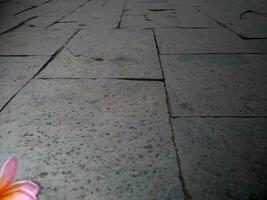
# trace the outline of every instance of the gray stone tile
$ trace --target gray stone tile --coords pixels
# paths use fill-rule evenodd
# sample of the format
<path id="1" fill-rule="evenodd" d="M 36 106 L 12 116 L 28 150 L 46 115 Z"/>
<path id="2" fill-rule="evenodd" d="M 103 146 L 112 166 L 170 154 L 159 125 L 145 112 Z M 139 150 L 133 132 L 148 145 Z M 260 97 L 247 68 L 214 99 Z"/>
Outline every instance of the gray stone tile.
<path id="1" fill-rule="evenodd" d="M 129 4 L 139 4 L 146 3 L 144 4 L 151 3 L 160 3 L 164 4 L 169 2 L 166 0 L 152 0 L 154 1 L 148 0 L 133 0 L 126 2 Z"/>
<path id="2" fill-rule="evenodd" d="M 191 6 L 182 6 L 178 5 L 174 7 L 176 11 L 176 17 L 177 23 L 179 27 L 218 27 L 218 24 L 211 18 L 207 16 L 202 13 L 198 12 L 197 9 L 196 9 Z"/>
<path id="3" fill-rule="evenodd" d="M 19 19 L 15 19 L 1 18 L 0 16 L 0 34 L 5 32 L 15 27 L 16 26 L 17 26 L 25 20 Z"/>
<path id="4" fill-rule="evenodd" d="M 57 56 L 46 68 L 40 75 L 40 77 L 46 77 L 83 78 L 149 78 L 162 79 L 162 74 L 157 55 L 152 31 L 150 30 L 143 31 L 114 30 L 104 30 L 100 31 L 82 31 L 72 39 L 66 49 Z"/>
<path id="5" fill-rule="evenodd" d="M 220 4 L 220 2 L 217 6 L 216 3 L 213 3 L 209 4 L 200 6 L 196 6 L 199 11 L 204 14 L 216 20 L 221 23 L 230 23 L 234 21 L 232 20 L 240 19 L 240 14 L 246 10 L 246 7 L 243 5 L 238 4 L 234 3 L 235 4 L 228 3 L 224 5 Z"/>
<path id="6" fill-rule="evenodd" d="M 55 53 L 68 39 L 74 32 L 73 30 L 69 31 L 44 31 L 37 30 L 30 28 L 23 28 L 22 30 L 18 29 L 13 32 L 9 32 L 0 36 L 0 42 L 1 46 L 0 51 L 0 55 L 51 55 Z"/>
<path id="7" fill-rule="evenodd" d="M 3 107 L 16 92 L 28 81 L 23 80 L 9 79 L 0 79 L 0 109 L 4 108 Z"/>
<path id="8" fill-rule="evenodd" d="M 35 27 L 47 27 L 55 22 L 60 18 L 56 16 L 48 17 L 44 16 L 44 17 L 42 16 L 40 17 L 38 17 L 31 20 L 26 23 L 29 25 Z"/>
<path id="9" fill-rule="evenodd" d="M 0 57 L 0 109 L 4 106 L 13 95 L 25 84 L 29 81 L 34 74 L 38 72 L 38 71 L 48 59 L 47 57 Z"/>
<path id="10" fill-rule="evenodd" d="M 114 4 L 115 1 L 113 1 L 102 0 L 100 1 L 91 1 L 86 4 L 75 12 L 67 16 L 61 20 L 59 21 L 62 22 L 74 21 L 85 25 L 88 29 L 95 29 L 96 27 L 105 28 L 116 28 L 120 20 L 121 15 L 123 8 L 123 4 L 120 3 L 124 1 L 116 1 L 119 5 Z"/>
<path id="11" fill-rule="evenodd" d="M 237 4 L 234 6 L 225 5 L 223 6 L 216 6 L 212 4 L 209 6 L 202 6 L 198 7 L 199 10 L 209 16 L 216 20 L 220 23 L 232 30 L 243 37 L 248 38 L 267 38 L 267 28 L 266 30 L 267 22 L 267 16 L 258 12 L 257 5 L 248 5 L 244 2 L 243 4 Z"/>
<path id="12" fill-rule="evenodd" d="M 202 4 L 195 5 L 200 11 L 213 18 L 222 23 L 230 23 L 242 18 L 248 14 L 249 15 L 256 12 L 264 15 L 266 12 L 267 2 L 265 1 L 258 1 L 248 0 L 244 1 L 240 0 L 242 1 L 234 1 L 236 2 L 230 1 L 211 2 L 204 4 L 200 5 Z"/>
<path id="13" fill-rule="evenodd" d="M 266 53 L 267 51 L 267 39 L 250 39 L 252 40 L 248 39 L 250 40 L 245 40 L 245 41 L 251 48 L 256 49 L 257 52 L 262 53 Z"/>
<path id="14" fill-rule="evenodd" d="M 44 16 L 48 17 L 55 16 L 62 17 L 72 12 L 76 9 L 81 5 L 87 1 L 85 0 L 78 0 L 74 1 L 52 1 L 48 3 L 42 5 L 23 13 L 18 15 L 19 16 L 27 17 L 38 16 Z"/>
<path id="15" fill-rule="evenodd" d="M 170 9 L 174 9 L 166 2 L 159 2 L 155 1 L 151 2 L 129 2 L 131 1 L 127 2 L 125 9 L 135 9 L 146 10 L 150 9 L 155 10 Z"/>
<path id="16" fill-rule="evenodd" d="M 28 11 L 32 10 L 32 9 L 44 4 L 48 0 L 26 0 L 28 1 L 22 0 L 11 0 L 4 4 L 0 3 L 0 16 L 4 15 L 8 15 L 12 17 L 14 17 L 20 15 L 20 13 L 24 13 Z"/>
<path id="17" fill-rule="evenodd" d="M 265 16 L 253 13 L 249 13 L 245 15 L 243 15 L 242 19 L 234 20 L 230 23 L 225 25 L 236 33 L 246 38 L 267 38 L 267 17 Z"/>
<path id="18" fill-rule="evenodd" d="M 266 65 L 266 55 L 237 55 L 191 55 L 169 56 L 163 56 L 161 58 L 171 105 L 173 116 L 205 116 L 209 115 L 218 116 L 266 116 L 267 112 L 267 105 L 266 98 L 267 85 L 266 78 L 267 74 Z"/>
<path id="19" fill-rule="evenodd" d="M 267 119 L 248 119 L 226 118 L 222 119 L 202 118 L 188 118 L 186 119 L 173 119 L 176 143 L 181 161 L 181 167 L 183 175 L 187 188 L 193 199 L 201 200 L 208 199 L 212 200 L 252 199 L 265 199 L 267 194 L 266 192 L 267 178 L 267 152 L 266 148 L 267 140 L 266 134 L 267 128 Z"/>
<path id="20" fill-rule="evenodd" d="M 169 29 L 159 28 L 155 30 L 159 46 L 160 52 L 162 54 L 200 53 L 255 53 L 259 52 L 259 50 L 250 46 L 244 41 L 240 38 L 231 32 L 221 28 L 199 29 L 172 28 Z"/>
<path id="21" fill-rule="evenodd" d="M 10 1 L 9 3 L 5 4 L 0 4 L 0 14 L 1 18 L 3 16 L 7 16 L 14 17 L 15 14 L 30 7 L 31 7 L 31 5 L 21 4 L 17 4 L 13 1 L 14 2 Z"/>
<path id="22" fill-rule="evenodd" d="M 72 22 L 63 22 L 55 23 L 52 25 L 46 28 L 48 30 L 52 30 L 52 31 L 56 30 L 56 31 L 60 30 L 58 31 L 67 30 L 74 30 L 76 31 L 78 29 L 86 29 L 86 24 L 81 23 L 74 21 Z"/>
<path id="23" fill-rule="evenodd" d="M 37 80 L 30 82 L 5 109 L 0 116 L 0 149 L 1 153 L 0 162 L 12 155 L 17 155 L 21 162 L 18 178 L 32 179 L 40 184 L 42 188 L 39 200 L 52 199 L 56 200 L 69 199 L 111 200 L 124 199 L 138 200 L 143 199 L 153 199 L 172 200 L 183 199 L 178 173 L 175 151 L 172 143 L 163 83 L 157 82 L 124 81 L 106 80 Z"/>
<path id="24" fill-rule="evenodd" d="M 96 27 L 101 28 L 116 28 L 120 20 L 121 12 L 122 11 L 105 11 L 101 10 L 93 11 L 88 11 L 88 10 L 85 12 L 79 13 L 81 12 L 74 13 L 59 21 L 62 22 L 70 22 L 68 21 L 74 22 L 78 22 L 81 24 L 82 24 L 89 29 L 95 29 Z"/>
<path id="25" fill-rule="evenodd" d="M 148 28 L 161 27 L 177 27 L 178 25 L 176 17 L 175 12 L 174 10 L 151 11 L 152 10 L 129 10 L 124 12 L 121 23 L 121 28 L 136 27 Z"/>
<path id="26" fill-rule="evenodd" d="M 7 79 L 11 78 L 18 79 L 23 79 L 31 77 L 38 72 L 39 69 L 48 61 L 49 57 L 47 56 L 41 56 L 43 57 L 38 56 L 18 57 L 1 57 L 0 55 L 0 79 Z"/>

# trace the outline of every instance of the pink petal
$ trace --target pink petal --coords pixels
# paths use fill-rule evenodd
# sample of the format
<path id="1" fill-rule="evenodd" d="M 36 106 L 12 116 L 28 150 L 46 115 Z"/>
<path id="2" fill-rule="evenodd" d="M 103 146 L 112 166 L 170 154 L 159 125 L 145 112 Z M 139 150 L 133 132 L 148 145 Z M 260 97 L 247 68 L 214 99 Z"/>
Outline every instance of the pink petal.
<path id="1" fill-rule="evenodd" d="M 0 193 L 5 190 L 10 186 L 16 175 L 17 167 L 17 158 L 15 157 L 11 157 L 4 163 L 2 168 L 0 172 Z"/>
<path id="2" fill-rule="evenodd" d="M 1 196 L 0 197 L 1 200 L 37 200 L 36 196 L 29 191 L 25 189 L 21 189 L 16 191 L 10 192 L 8 192 L 4 194 Z"/>
<path id="3" fill-rule="evenodd" d="M 21 190 L 25 189 L 26 190 L 30 191 L 32 194 L 37 195 L 40 189 L 40 187 L 35 183 L 31 181 L 21 181 L 17 182 L 11 185 L 12 186 L 8 188 L 8 191 Z"/>

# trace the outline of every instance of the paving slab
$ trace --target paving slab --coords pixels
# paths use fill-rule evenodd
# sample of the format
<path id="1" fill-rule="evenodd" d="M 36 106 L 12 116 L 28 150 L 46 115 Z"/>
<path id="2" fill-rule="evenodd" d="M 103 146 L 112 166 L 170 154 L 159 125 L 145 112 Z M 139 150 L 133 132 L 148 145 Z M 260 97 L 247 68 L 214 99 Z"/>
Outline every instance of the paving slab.
<path id="1" fill-rule="evenodd" d="M 16 17 L 21 14 L 28 11 L 38 7 L 47 3 L 47 0 L 26 0 L 28 1 L 22 0 L 11 0 L 4 3 L 0 3 L 0 16 L 4 15 L 8 15 L 11 17 Z M 25 17 L 28 18 L 30 17 Z"/>
<path id="2" fill-rule="evenodd" d="M 104 80 L 40 80 L 36 79 L 30 82 L 3 111 L 0 116 L 0 149 L 1 153 L 0 162 L 12 155 L 17 155 L 20 161 L 19 179 L 25 178 L 34 180 L 41 185 L 42 189 L 39 196 L 39 200 L 52 199 L 56 200 L 69 199 L 111 200 L 126 199 L 155 199 L 172 200 L 183 199 L 178 174 L 178 170 L 175 151 L 172 142 L 163 83 L 155 82 Z"/>
<path id="3" fill-rule="evenodd" d="M 130 30 L 110 30 L 108 29 L 104 31 L 92 31 L 88 30 L 80 31 L 70 42 L 67 46 L 46 68 L 40 75 L 39 77 L 48 78 L 59 78 L 57 77 L 66 78 L 141 78 L 162 79 L 162 74 L 158 59 L 152 31 L 150 30 L 142 30 L 138 31 Z"/>
<path id="4" fill-rule="evenodd" d="M 0 36 L 0 42 L 1 46 L 0 51 L 0 55 L 51 55 L 55 53 L 71 36 L 75 31 L 73 30 L 65 31 L 67 30 L 61 31 L 47 31 L 43 30 L 41 31 L 36 29 L 30 28 L 22 28 L 20 32 L 20 28 L 15 31 L 9 32 Z"/>
<path id="5" fill-rule="evenodd" d="M 251 48 L 256 49 L 257 52 L 262 53 L 266 53 L 267 51 L 267 39 L 247 39 L 249 40 L 244 40 Z"/>
<path id="6" fill-rule="evenodd" d="M 23 80 L 9 79 L 0 79 L 0 86 L 1 84 L 0 91 L 0 108 L 1 110 L 4 106 L 10 99 L 19 89 L 23 87 L 23 85 L 28 81 Z"/>
<path id="7" fill-rule="evenodd" d="M 156 28 L 156 34 L 160 52 L 162 54 L 180 54 L 203 53 L 257 53 L 262 51 L 249 45 L 243 40 L 233 33 L 229 31 L 222 28 L 211 28 L 197 29 L 175 28 L 169 28 L 171 29 L 163 28 Z"/>
<path id="8" fill-rule="evenodd" d="M 71 22 L 73 21 L 78 22 L 84 24 L 86 28 L 91 29 L 95 29 L 96 27 L 105 28 L 115 28 L 117 27 L 120 20 L 121 14 L 123 9 L 124 1 L 103 0 L 99 1 L 90 1 L 82 7 L 78 9 L 74 12 L 70 14 L 63 18 L 60 22 Z"/>
<path id="9" fill-rule="evenodd" d="M 229 1 L 211 2 L 204 4 L 199 3 L 194 5 L 194 7 L 198 8 L 200 11 L 213 18 L 222 23 L 230 23 L 238 19 L 242 19 L 245 15 L 253 13 L 258 13 L 263 15 L 267 14 L 266 13 L 267 2 L 259 0 L 255 1 L 249 0 L 244 1 L 240 0 L 242 1 Z"/>
<path id="10" fill-rule="evenodd" d="M 27 9 L 32 6 L 34 5 L 22 4 L 17 4 L 17 3 L 13 1 L 9 1 L 9 2 L 4 4 L 0 4 L 0 14 L 1 18 L 2 16 L 6 16 L 15 17 L 13 16 L 17 14 L 15 13 L 21 12 L 23 10 Z"/>
<path id="11" fill-rule="evenodd" d="M 195 8 L 191 6 L 185 6 L 177 5 L 175 6 L 174 6 L 176 13 L 176 21 L 179 27 L 218 27 L 218 24 L 211 18 L 202 13 L 201 13 Z"/>
<path id="12" fill-rule="evenodd" d="M 245 38 L 267 38 L 267 28 L 266 30 L 267 22 L 267 16 L 257 11 L 259 9 L 254 9 L 255 5 L 249 5 L 243 4 L 236 4 L 233 6 L 226 5 L 224 6 L 215 6 L 212 4 L 209 6 L 202 6 L 198 7 L 199 11 L 209 16 L 230 29 L 241 36 Z"/>
<path id="13" fill-rule="evenodd" d="M 131 1 L 127 2 L 125 9 L 135 9 L 146 10 L 150 9 L 155 10 L 160 10 L 173 9 L 172 5 L 171 7 L 167 2 L 159 2 L 155 1 L 149 2 L 129 2 Z"/>
<path id="14" fill-rule="evenodd" d="M 76 31 L 78 29 L 86 29 L 86 24 L 81 23 L 74 21 L 70 21 L 72 22 L 59 22 L 52 24 L 54 25 L 50 24 L 46 29 L 47 30 L 57 30 L 55 31 L 60 30 L 58 31 L 67 30 L 74 30 Z"/>
<path id="15" fill-rule="evenodd" d="M 78 22 L 81 24 L 82 24 L 89 29 L 102 28 L 115 28 L 117 27 L 120 20 L 121 12 L 122 11 L 108 11 L 102 10 L 92 11 L 88 10 L 84 13 L 82 13 L 78 12 L 70 15 L 59 21 L 60 22 Z"/>
<path id="16" fill-rule="evenodd" d="M 34 74 L 38 72 L 38 71 L 45 63 L 48 59 L 48 57 L 0 57 L 0 95 L 0 109 L 4 106 L 13 95 L 25 84 L 31 79 Z"/>
<path id="17" fill-rule="evenodd" d="M 39 16 L 27 22 L 28 25 L 34 27 L 43 27 L 43 28 L 47 27 L 52 24 L 56 22 L 59 18 L 60 17 L 55 16 L 49 16 L 51 17 L 43 16 Z"/>
<path id="18" fill-rule="evenodd" d="M 166 0 L 152 0 L 154 1 L 148 0 L 130 0 L 132 1 L 127 1 L 128 4 L 135 4 L 150 3 L 168 3 L 168 1 Z"/>
<path id="19" fill-rule="evenodd" d="M 123 17 L 121 23 L 121 28 L 138 27 L 146 28 L 163 27 L 177 27 L 178 25 L 176 17 L 175 12 L 174 10 L 160 10 L 156 11 L 150 10 L 126 10 L 123 15 Z"/>
<path id="20" fill-rule="evenodd" d="M 0 34 L 1 34 L 17 26 L 23 22 L 25 20 L 19 19 L 10 19 L 6 18 L 8 19 L 2 18 L 0 16 Z"/>
<path id="21" fill-rule="evenodd" d="M 161 56 L 162 63 L 172 110 L 172 116 L 267 116 L 267 104 L 266 99 L 267 83 L 266 78 L 267 74 L 266 65 L 266 55 L 228 55 L 195 55 Z"/>
<path id="22" fill-rule="evenodd" d="M 219 3 L 217 6 L 216 3 L 212 3 L 210 4 L 200 6 L 196 6 L 197 9 L 202 13 L 216 20 L 221 23 L 230 23 L 234 21 L 232 20 L 240 19 L 240 15 L 245 11 L 246 11 L 246 6 L 235 3 L 231 4 L 232 3 L 228 3 L 224 5 Z"/>
<path id="23" fill-rule="evenodd" d="M 52 1 L 50 2 L 34 8 L 20 14 L 18 16 L 26 17 L 39 16 L 44 16 L 48 17 L 55 16 L 62 16 L 62 17 L 76 10 L 81 5 L 87 2 L 87 0 L 77 0 L 75 1 Z"/>
<path id="24" fill-rule="evenodd" d="M 188 118 L 186 119 L 173 119 L 175 138 L 181 161 L 181 167 L 187 188 L 193 199 L 203 200 L 210 199 L 222 200 L 243 199 L 265 199 L 267 195 L 266 189 L 267 181 L 267 152 L 266 148 L 267 140 L 266 134 L 267 128 L 267 119 L 254 119 L 228 118 L 220 119 Z"/>
<path id="25" fill-rule="evenodd" d="M 245 38 L 267 38 L 267 16 L 265 16 L 258 14 L 253 13 L 249 13 L 247 14 L 242 16 L 242 19 L 234 20 L 230 23 L 225 25 L 236 33 L 240 35 Z"/>

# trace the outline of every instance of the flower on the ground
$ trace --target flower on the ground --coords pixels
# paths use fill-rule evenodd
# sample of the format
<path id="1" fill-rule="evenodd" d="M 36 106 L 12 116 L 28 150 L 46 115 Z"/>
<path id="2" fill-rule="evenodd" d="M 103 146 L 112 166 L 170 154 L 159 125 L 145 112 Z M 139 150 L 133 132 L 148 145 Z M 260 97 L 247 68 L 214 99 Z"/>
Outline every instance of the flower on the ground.
<path id="1" fill-rule="evenodd" d="M 11 157 L 4 163 L 0 172 L 0 200 L 37 200 L 36 194 L 37 195 L 39 191 L 39 186 L 31 181 L 28 180 L 20 181 L 13 183 L 13 181 L 15 178 L 17 170 L 17 162 L 18 162 L 16 157 Z"/>

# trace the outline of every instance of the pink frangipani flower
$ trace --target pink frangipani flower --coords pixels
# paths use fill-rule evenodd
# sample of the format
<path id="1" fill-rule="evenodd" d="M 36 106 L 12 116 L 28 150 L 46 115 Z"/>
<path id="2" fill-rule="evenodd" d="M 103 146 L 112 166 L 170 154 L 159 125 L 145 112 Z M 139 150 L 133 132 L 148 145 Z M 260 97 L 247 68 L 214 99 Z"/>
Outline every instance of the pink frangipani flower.
<path id="1" fill-rule="evenodd" d="M 18 162 L 16 157 L 10 157 L 4 164 L 0 172 L 0 200 L 37 200 L 36 194 L 37 195 L 39 191 L 39 186 L 31 181 L 27 180 L 23 181 L 19 181 L 15 183 L 13 183 L 14 178 L 15 179 L 17 168 L 17 162 Z"/>

